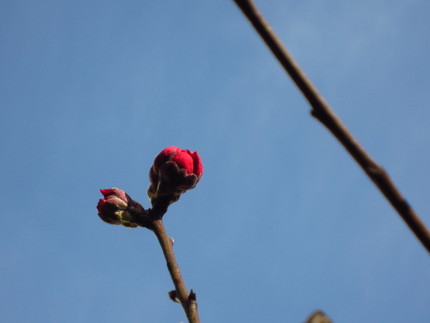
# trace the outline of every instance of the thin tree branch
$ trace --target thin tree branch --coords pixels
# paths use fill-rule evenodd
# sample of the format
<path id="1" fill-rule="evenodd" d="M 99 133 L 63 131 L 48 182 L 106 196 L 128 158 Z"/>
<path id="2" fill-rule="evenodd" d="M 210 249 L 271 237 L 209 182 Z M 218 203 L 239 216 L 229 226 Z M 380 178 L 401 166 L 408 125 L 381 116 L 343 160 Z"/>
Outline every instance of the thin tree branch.
<path id="1" fill-rule="evenodd" d="M 244 14 L 249 20 L 288 74 L 293 80 L 299 89 L 309 102 L 312 108 L 311 114 L 325 126 L 338 140 L 352 156 L 395 209 L 427 250 L 430 253 L 430 232 L 394 184 L 382 167 L 378 165 L 364 149 L 347 129 L 318 91 L 301 69 L 276 35 L 273 30 L 254 4 L 252 0 L 234 0 Z"/>
<path id="2" fill-rule="evenodd" d="M 173 241 L 167 234 L 163 223 L 161 219 L 152 221 L 151 228 L 157 237 L 163 251 L 168 269 L 176 290 L 175 297 L 173 297 L 178 299 L 182 306 L 190 323 L 200 323 L 197 308 L 196 294 L 192 290 L 188 293 L 173 251 Z"/>

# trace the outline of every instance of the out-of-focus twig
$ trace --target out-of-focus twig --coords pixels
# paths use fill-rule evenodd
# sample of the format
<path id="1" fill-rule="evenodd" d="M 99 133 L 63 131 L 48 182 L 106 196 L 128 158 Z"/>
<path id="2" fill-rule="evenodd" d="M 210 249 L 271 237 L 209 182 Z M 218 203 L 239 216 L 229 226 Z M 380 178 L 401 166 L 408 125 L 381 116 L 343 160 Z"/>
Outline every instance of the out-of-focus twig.
<path id="1" fill-rule="evenodd" d="M 348 130 L 304 73 L 276 35 L 273 30 L 263 16 L 256 7 L 252 0 L 234 0 L 239 7 L 252 24 L 261 37 L 272 52 L 306 98 L 312 107 L 311 114 L 325 126 L 338 140 L 352 156 L 400 215 L 429 253 L 430 251 L 430 232 L 400 192 L 391 179 L 382 167 L 376 163 L 373 159 L 363 148 Z"/>
<path id="2" fill-rule="evenodd" d="M 173 251 L 173 241 L 167 234 L 163 223 L 161 219 L 155 219 L 149 228 L 154 232 L 158 239 L 164 254 L 167 266 L 171 277 L 175 287 L 175 291 L 168 293 L 172 300 L 177 300 L 182 306 L 190 323 L 200 323 L 197 307 L 196 295 L 192 290 L 188 293 Z"/>
<path id="3" fill-rule="evenodd" d="M 327 316 L 326 316 L 324 312 L 318 310 L 318 311 L 313 312 L 308 318 L 306 322 L 307 323 L 333 323 L 333 321 Z"/>

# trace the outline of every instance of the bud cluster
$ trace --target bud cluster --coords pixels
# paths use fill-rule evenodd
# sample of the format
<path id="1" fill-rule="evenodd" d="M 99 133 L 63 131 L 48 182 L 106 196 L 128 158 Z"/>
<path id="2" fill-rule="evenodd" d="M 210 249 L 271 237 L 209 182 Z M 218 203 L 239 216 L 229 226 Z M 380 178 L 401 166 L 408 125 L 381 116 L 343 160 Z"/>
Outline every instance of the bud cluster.
<path id="1" fill-rule="evenodd" d="M 100 218 L 107 223 L 129 227 L 145 226 L 148 227 L 148 216 L 150 213 L 153 218 L 160 217 L 167 211 L 167 207 L 178 200 L 181 194 L 195 187 L 199 181 L 203 173 L 203 165 L 197 152 L 193 152 L 172 146 L 166 148 L 157 155 L 151 168 L 149 173 L 150 185 L 148 191 L 148 196 L 151 202 L 153 209 L 148 212 L 137 202 L 131 199 L 129 195 L 124 191 L 118 188 L 104 189 L 100 190 L 105 198 L 99 200 L 97 207 Z"/>

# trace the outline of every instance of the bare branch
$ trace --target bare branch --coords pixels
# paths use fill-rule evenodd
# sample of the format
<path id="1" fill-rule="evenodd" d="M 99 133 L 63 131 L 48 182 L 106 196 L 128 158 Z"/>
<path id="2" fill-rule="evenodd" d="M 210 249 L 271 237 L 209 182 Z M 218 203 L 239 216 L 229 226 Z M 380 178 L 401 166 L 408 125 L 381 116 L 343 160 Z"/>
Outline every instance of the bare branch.
<path id="1" fill-rule="evenodd" d="M 200 323 L 197 307 L 196 294 L 191 290 L 189 294 L 188 292 L 181 274 L 179 266 L 175 258 L 173 250 L 173 241 L 167 234 L 163 223 L 161 219 L 152 221 L 151 228 L 157 237 L 163 251 L 168 269 L 176 290 L 175 293 L 169 292 L 169 297 L 173 300 L 178 300 L 182 306 L 190 323 Z"/>
<path id="2" fill-rule="evenodd" d="M 234 0 L 244 14 L 249 20 L 288 74 L 293 80 L 299 89 L 309 102 L 312 108 L 311 114 L 325 126 L 338 140 L 352 156 L 387 199 L 406 223 L 427 250 L 430 253 L 430 233 L 424 224 L 394 184 L 382 167 L 378 165 L 364 149 L 347 129 L 318 91 L 301 69 L 276 35 L 273 30 L 256 7 L 252 0 Z"/>

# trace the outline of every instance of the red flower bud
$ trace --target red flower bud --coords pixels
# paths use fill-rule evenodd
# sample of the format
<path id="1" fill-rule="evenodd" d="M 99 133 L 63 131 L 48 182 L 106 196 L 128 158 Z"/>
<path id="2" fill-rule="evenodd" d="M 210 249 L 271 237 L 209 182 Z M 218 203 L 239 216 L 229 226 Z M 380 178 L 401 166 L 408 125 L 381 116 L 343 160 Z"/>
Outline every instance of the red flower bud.
<path id="1" fill-rule="evenodd" d="M 133 201 L 128 194 L 124 191 L 120 189 L 116 188 L 110 189 L 101 189 L 100 191 L 103 195 L 105 199 L 100 199 L 97 206 L 98 212 L 99 217 L 104 221 L 111 224 L 119 225 L 121 224 L 128 227 L 137 227 L 133 220 L 133 215 L 128 211 L 129 207 L 134 206 L 137 202 Z"/>
<path id="2" fill-rule="evenodd" d="M 155 159 L 154 163 L 150 170 L 149 176 L 151 184 L 148 190 L 148 194 L 152 203 L 155 198 L 170 196 L 170 204 L 178 200 L 181 193 L 183 193 L 195 187 L 203 174 L 203 165 L 197 152 L 193 152 L 175 147 L 166 147 Z"/>

